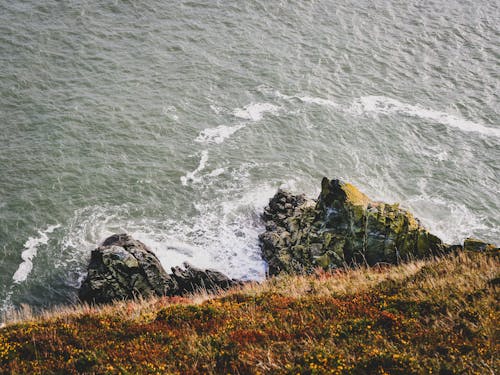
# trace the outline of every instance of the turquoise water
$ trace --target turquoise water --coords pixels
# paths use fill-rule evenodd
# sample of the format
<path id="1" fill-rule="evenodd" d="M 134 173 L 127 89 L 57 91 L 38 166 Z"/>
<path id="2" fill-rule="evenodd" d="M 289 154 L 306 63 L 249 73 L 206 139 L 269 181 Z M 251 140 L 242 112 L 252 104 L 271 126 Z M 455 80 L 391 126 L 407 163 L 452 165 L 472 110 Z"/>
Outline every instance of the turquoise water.
<path id="1" fill-rule="evenodd" d="M 260 256 L 257 235 L 263 229 L 258 214 L 279 186 L 316 195 L 322 175 L 349 180 L 374 199 L 397 201 L 414 212 L 428 228 L 449 242 L 460 242 L 469 235 L 500 243 L 500 99 L 500 3 L 493 1 L 438 1 L 413 4 L 397 1 L 236 1 L 229 4 L 213 1 L 179 1 L 172 4 L 149 0 L 140 5 L 127 1 L 105 5 L 98 2 L 1 2 L 0 11 L 0 310 L 25 303 L 37 307 L 74 302 L 91 250 L 108 235 L 122 230 L 149 244 L 167 268 L 187 260 L 198 266 L 214 267 L 234 277 L 262 279 L 266 267 Z"/>

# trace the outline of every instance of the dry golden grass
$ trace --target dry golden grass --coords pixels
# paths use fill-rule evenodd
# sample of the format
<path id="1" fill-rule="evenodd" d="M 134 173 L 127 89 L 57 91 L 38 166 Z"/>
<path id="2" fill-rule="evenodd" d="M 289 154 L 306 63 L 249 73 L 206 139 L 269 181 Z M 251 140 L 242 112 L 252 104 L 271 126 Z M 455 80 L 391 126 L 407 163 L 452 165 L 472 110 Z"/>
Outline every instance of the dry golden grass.
<path id="1" fill-rule="evenodd" d="M 456 373 L 493 374 L 498 371 L 499 327 L 498 304 L 499 264 L 498 253 L 460 253 L 439 258 L 394 266 L 348 269 L 327 273 L 320 271 L 313 275 L 293 276 L 285 275 L 215 295 L 199 294 L 193 296 L 118 302 L 107 306 L 81 306 L 57 308 L 34 318 L 28 308 L 10 317 L 5 328 L 0 329 L 0 373 L 69 373 L 183 373 L 276 373 L 399 374 Z"/>

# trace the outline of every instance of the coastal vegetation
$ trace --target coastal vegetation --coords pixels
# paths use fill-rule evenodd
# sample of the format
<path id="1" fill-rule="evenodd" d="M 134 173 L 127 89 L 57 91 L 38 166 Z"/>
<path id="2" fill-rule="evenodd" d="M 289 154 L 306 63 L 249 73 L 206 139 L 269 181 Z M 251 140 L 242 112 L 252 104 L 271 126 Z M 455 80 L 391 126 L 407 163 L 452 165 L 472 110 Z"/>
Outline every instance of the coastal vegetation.
<path id="1" fill-rule="evenodd" d="M 309 275 L 281 275 L 270 278 L 260 284 L 252 283 L 213 295 L 199 294 L 182 297 L 165 297 L 117 302 L 112 305 L 91 306 L 87 305 L 64 308 L 32 318 L 26 315 L 14 318 L 0 330 L 0 374 L 75 374 L 79 373 L 114 374 L 218 373 L 335 374 L 495 374 L 499 369 L 498 304 L 499 265 L 498 250 L 475 252 L 461 250 L 444 256 L 392 266 L 366 266 L 325 271 L 320 269 Z"/>

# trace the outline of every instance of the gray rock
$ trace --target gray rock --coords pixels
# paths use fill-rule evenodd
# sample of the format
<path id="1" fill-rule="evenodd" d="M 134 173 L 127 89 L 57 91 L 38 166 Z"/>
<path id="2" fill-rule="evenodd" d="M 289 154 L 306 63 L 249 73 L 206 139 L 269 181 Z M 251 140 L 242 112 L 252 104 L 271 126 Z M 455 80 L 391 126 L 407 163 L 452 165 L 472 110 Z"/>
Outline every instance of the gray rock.
<path id="1" fill-rule="evenodd" d="M 164 270 L 156 256 L 142 242 L 135 240 L 127 234 L 117 234 L 108 238 L 96 249 L 92 251 L 87 276 L 79 289 L 79 298 L 86 302 L 104 303 L 116 300 L 132 299 L 141 296 L 146 297 L 153 296 L 170 295 L 176 288 L 176 283 Z"/>
<path id="2" fill-rule="evenodd" d="M 239 286 L 243 285 L 243 281 L 228 278 L 226 275 L 218 271 L 210 269 L 202 270 L 193 266 L 184 261 L 183 265 L 184 269 L 180 267 L 171 267 L 172 272 L 171 276 L 175 281 L 177 285 L 177 291 L 176 293 L 180 295 L 205 291 L 210 293 L 228 289 L 234 286 Z"/>
<path id="3" fill-rule="evenodd" d="M 355 264 L 397 263 L 402 260 L 425 257 L 449 251 L 450 247 L 442 242 L 439 238 L 428 232 L 412 214 L 396 205 L 372 201 L 352 185 L 341 181 L 324 178 L 320 195 L 317 200 L 308 199 L 301 195 L 297 196 L 285 191 L 281 190 L 271 199 L 263 214 L 266 230 L 260 237 L 263 256 L 268 263 L 270 275 L 282 272 L 294 273 L 309 272 L 318 267 L 329 269 Z"/>
<path id="4" fill-rule="evenodd" d="M 106 239 L 97 249 L 92 251 L 87 276 L 80 287 L 79 296 L 81 301 L 92 303 L 107 303 L 117 300 L 133 299 L 138 297 L 167 296 L 181 295 L 201 291 L 214 292 L 227 289 L 233 286 L 242 285 L 242 281 L 231 279 L 216 270 L 202 270 L 185 263 L 183 269 L 179 267 L 172 268 L 172 275 L 166 273 L 155 254 L 148 249 L 146 245 L 126 234 L 116 234 Z"/>

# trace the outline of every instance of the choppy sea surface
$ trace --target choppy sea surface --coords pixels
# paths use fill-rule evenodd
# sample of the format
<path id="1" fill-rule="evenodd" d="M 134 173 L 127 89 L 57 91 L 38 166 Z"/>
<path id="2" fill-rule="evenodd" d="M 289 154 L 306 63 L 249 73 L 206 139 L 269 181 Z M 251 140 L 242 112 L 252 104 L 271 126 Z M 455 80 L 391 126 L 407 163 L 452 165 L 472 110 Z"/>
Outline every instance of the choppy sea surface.
<path id="1" fill-rule="evenodd" d="M 322 176 L 348 180 L 374 199 L 398 202 L 413 211 L 429 229 L 450 243 L 458 243 L 469 235 L 500 243 L 500 2 L 487 0 L 445 0 L 404 2 L 395 0 L 311 1 L 174 1 L 66 2 L 0 1 L 0 311 L 26 304 L 37 307 L 74 302 L 92 249 L 111 233 L 127 232 L 151 246 L 166 268 L 188 261 L 195 265 L 215 268 L 237 278 L 262 279 L 266 268 L 260 256 L 257 237 L 263 228 L 258 214 L 279 187 L 316 196 Z"/>

